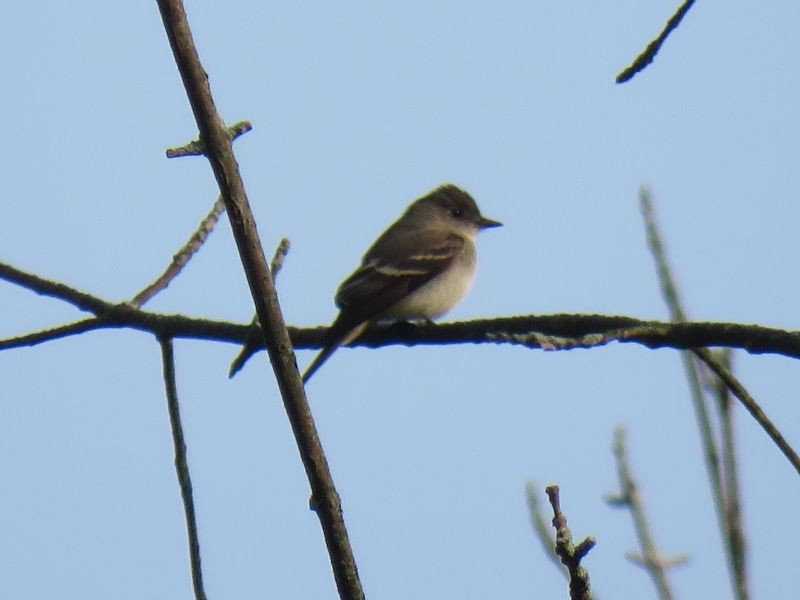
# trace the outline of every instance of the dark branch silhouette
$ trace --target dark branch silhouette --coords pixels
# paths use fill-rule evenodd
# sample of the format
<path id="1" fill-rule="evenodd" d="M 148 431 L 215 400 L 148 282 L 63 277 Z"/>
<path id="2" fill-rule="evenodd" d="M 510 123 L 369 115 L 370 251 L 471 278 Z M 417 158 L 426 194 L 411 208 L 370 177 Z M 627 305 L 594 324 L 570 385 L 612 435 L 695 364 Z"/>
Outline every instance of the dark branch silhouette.
<path id="1" fill-rule="evenodd" d="M 228 374 L 229 378 L 234 376 L 259 349 L 263 348 L 264 342 L 260 334 L 260 328 L 258 328 L 258 318 L 256 314 L 251 321 L 251 327 L 255 330 L 253 335 L 246 341 L 242 349 L 232 362 Z M 277 247 L 270 265 L 270 270 L 274 281 L 281 268 L 290 247 L 290 242 L 287 238 L 283 238 Z"/>
<path id="2" fill-rule="evenodd" d="M 561 350 L 599 346 L 612 342 L 637 343 L 650 348 L 670 348 L 686 350 L 708 347 L 740 348 L 753 353 L 771 353 L 800 358 L 800 333 L 750 325 L 699 322 L 667 323 L 616 316 L 560 314 L 542 316 L 532 315 L 440 324 L 419 324 L 399 323 L 370 330 L 351 345 L 374 348 L 390 345 L 440 345 L 470 343 L 508 343 L 549 350 Z M 255 339 L 257 330 L 249 325 L 149 312 L 127 304 L 114 304 L 62 284 L 46 280 L 0 263 L 0 278 L 76 305 L 96 314 L 97 318 L 60 328 L 0 340 L 0 350 L 33 345 L 95 329 L 128 328 L 148 332 L 160 337 L 200 339 L 244 344 Z M 754 400 L 730 373 L 718 373 L 731 387 L 732 391 L 776 443 L 800 474 L 800 458 Z M 326 327 L 304 328 L 287 327 L 291 345 L 298 349 L 317 349 L 323 345 Z M 703 360 L 714 360 L 704 354 Z"/>
<path id="3" fill-rule="evenodd" d="M 633 63 L 619 74 L 616 79 L 616 83 L 624 83 L 628 81 L 645 68 L 652 62 L 669 35 L 675 30 L 694 3 L 695 0 L 686 0 L 671 17 L 658 37 L 649 43 L 645 50 L 635 59 Z"/>
<path id="4" fill-rule="evenodd" d="M 157 0 L 165 30 L 199 130 L 199 138 L 213 171 L 226 206 L 232 230 L 255 306 L 262 333 L 285 408 L 311 488 L 313 501 L 323 532 L 340 598 L 361 599 L 364 595 L 342 513 L 341 502 L 333 481 L 297 367 L 291 340 L 283 318 L 275 289 L 233 150 L 231 137 L 215 107 L 207 75 L 201 63 L 181 0 Z"/>

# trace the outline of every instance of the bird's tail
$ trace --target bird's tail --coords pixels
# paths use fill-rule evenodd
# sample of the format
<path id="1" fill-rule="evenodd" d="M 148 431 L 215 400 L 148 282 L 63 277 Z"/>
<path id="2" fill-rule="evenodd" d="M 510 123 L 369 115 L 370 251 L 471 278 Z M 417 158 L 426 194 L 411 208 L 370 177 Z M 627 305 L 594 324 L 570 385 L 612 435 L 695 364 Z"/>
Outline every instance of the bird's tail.
<path id="1" fill-rule="evenodd" d="M 304 385 L 310 378 L 335 351 L 341 346 L 349 344 L 361 335 L 369 325 L 369 321 L 365 321 L 352 328 L 347 329 L 337 335 L 335 333 L 317 355 L 306 370 L 302 377 Z"/>

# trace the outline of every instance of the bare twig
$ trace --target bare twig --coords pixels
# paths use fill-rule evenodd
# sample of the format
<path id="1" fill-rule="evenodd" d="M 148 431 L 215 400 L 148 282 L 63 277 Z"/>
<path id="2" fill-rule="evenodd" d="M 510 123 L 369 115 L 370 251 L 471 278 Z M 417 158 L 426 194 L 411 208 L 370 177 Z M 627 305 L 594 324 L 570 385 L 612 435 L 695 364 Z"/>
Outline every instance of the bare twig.
<path id="1" fill-rule="evenodd" d="M 720 379 L 743 405 L 770 437 L 786 457 L 800 473 L 800 457 L 794 449 L 788 443 L 781 433 L 734 375 L 713 358 L 708 350 L 703 348 L 692 350 Z"/>
<path id="2" fill-rule="evenodd" d="M 733 571 L 733 581 L 737 600 L 748 600 L 749 594 L 747 563 L 747 547 L 742 514 L 741 499 L 736 452 L 736 442 L 733 422 L 735 405 L 731 400 L 731 389 L 719 378 L 713 378 L 713 390 L 718 402 L 721 427 L 722 469 L 723 478 L 727 492 L 727 499 L 725 515 L 731 550 L 731 563 Z M 726 349 L 719 353 L 718 361 L 728 372 L 732 372 L 732 352 Z"/>
<path id="3" fill-rule="evenodd" d="M 554 512 L 552 523 L 556 531 L 556 539 L 555 550 L 561 561 L 567 568 L 569 574 L 570 600 L 592 600 L 588 571 L 580 564 L 582 560 L 596 544 L 595 538 L 591 537 L 586 538 L 576 546 L 572 542 L 572 535 L 567 523 L 566 517 L 560 510 L 559 486 L 553 484 L 545 489 Z"/>
<path id="4" fill-rule="evenodd" d="M 650 527 L 645 514 L 643 502 L 634 479 L 627 459 L 624 428 L 618 427 L 614 435 L 613 452 L 615 457 L 620 490 L 618 494 L 607 497 L 607 502 L 613 506 L 629 508 L 641 551 L 640 555 L 629 555 L 630 559 L 644 568 L 653 580 L 660 600 L 672 600 L 673 594 L 667 576 L 667 568 L 687 562 L 687 557 L 663 557 L 658 551 L 650 531 Z"/>
<path id="5" fill-rule="evenodd" d="M 569 578 L 569 573 L 565 565 L 561 562 L 556 553 L 555 543 L 551 536 L 550 529 L 546 521 L 537 496 L 537 487 L 533 482 L 526 484 L 526 496 L 529 512 L 530 521 L 536 536 L 542 546 L 545 554 L 565 577 Z"/>
<path id="6" fill-rule="evenodd" d="M 725 386 L 741 401 L 797 470 L 800 458 L 732 373 L 730 369 L 730 353 L 726 362 L 718 361 L 708 349 L 692 349 L 693 357 L 684 352 L 684 363 L 699 424 L 714 501 L 714 505 L 724 544 L 724 549 L 729 566 L 732 586 L 739 600 L 746 600 L 748 596 L 745 559 L 745 539 L 740 517 L 740 493 L 733 452 L 734 438 L 730 420 L 730 411 L 723 410 L 725 402 L 730 400 L 728 393 L 721 391 Z M 655 261 L 664 297 L 673 319 L 682 321 L 686 320 L 686 313 L 682 306 L 660 236 L 649 191 L 643 187 L 640 191 L 640 204 L 647 231 L 648 242 Z M 701 366 L 697 358 L 719 377 L 713 379 L 720 410 L 722 440 L 717 440 L 711 426 L 706 403 L 706 397 L 703 391 Z M 723 451 L 723 462 L 719 458 L 719 448 L 721 444 Z"/>
<path id="7" fill-rule="evenodd" d="M 101 328 L 105 325 L 102 318 L 92 317 L 67 324 L 23 335 L 0 340 L 0 350 L 7 349 L 35 346 L 52 340 L 64 338 Z"/>
<path id="8" fill-rule="evenodd" d="M 289 238 L 282 238 L 277 248 L 276 249 L 270 264 L 270 269 L 273 279 L 276 278 L 282 267 L 291 245 Z"/>
<path id="9" fill-rule="evenodd" d="M 695 0 L 686 0 L 682 4 L 669 20 L 662 31 L 657 38 L 650 42 L 644 51 L 635 59 L 633 63 L 619 74 L 616 79 L 616 83 L 623 83 L 628 81 L 645 68 L 653 61 L 667 37 L 675 30 L 694 3 Z"/>
<path id="10" fill-rule="evenodd" d="M 311 488 L 312 496 L 325 538 L 335 579 L 340 596 L 347 599 L 360 599 L 364 597 L 354 557 L 343 518 L 341 505 L 315 425 L 298 369 L 292 345 L 278 301 L 274 285 L 233 151 L 230 137 L 215 107 L 207 75 L 200 61 L 181 0 L 157 0 L 164 26 L 198 126 L 199 136 L 225 202 L 233 233 L 252 295 L 273 369 Z"/>
<path id="11" fill-rule="evenodd" d="M 112 304 L 90 294 L 82 292 L 65 284 L 44 278 L 18 269 L 10 265 L 0 262 L 0 278 L 30 290 L 38 294 L 55 298 L 73 305 L 81 310 L 86 311 L 99 315 L 106 311 Z"/>
<path id="12" fill-rule="evenodd" d="M 205 155 L 206 153 L 204 144 L 199 140 L 195 140 L 181 147 L 167 149 L 166 154 L 167 158 L 173 158 L 180 157 Z M 252 124 L 248 121 L 241 121 L 227 128 L 227 131 L 231 141 L 252 130 Z"/>
<path id="13" fill-rule="evenodd" d="M 261 335 L 261 331 L 258 327 L 258 318 L 256 314 L 251 321 L 253 333 L 245 343 L 241 351 L 232 362 L 229 371 L 228 377 L 231 378 L 240 371 L 249 359 L 257 352 L 264 347 L 264 341 Z M 290 248 L 290 242 L 287 238 L 283 238 L 277 247 L 270 266 L 271 273 L 274 280 L 281 269 L 285 258 Z"/>
<path id="14" fill-rule="evenodd" d="M 131 304 L 138 307 L 142 306 L 160 292 L 164 290 L 181 271 L 191 258 L 200 248 L 214 228 L 225 207 L 221 195 L 216 201 L 209 212 L 186 243 L 173 257 L 172 261 L 161 275 L 152 283 L 146 287 L 130 300 Z"/>
<path id="15" fill-rule="evenodd" d="M 175 455 L 174 461 L 183 503 L 188 535 L 191 572 L 194 592 L 196 600 L 205 600 L 206 596 L 203 584 L 200 551 L 191 480 L 188 465 L 185 440 L 181 420 L 179 402 L 177 392 L 173 344 L 171 339 L 161 338 L 160 343 L 162 351 L 163 373 Z"/>
<path id="16" fill-rule="evenodd" d="M 726 495 L 723 483 L 718 450 L 719 444 L 712 427 L 705 396 L 703 392 L 701 367 L 690 353 L 683 353 L 682 358 L 695 414 L 698 423 L 708 477 L 712 492 L 714 507 L 723 540 L 729 538 L 724 515 L 726 502 Z M 656 218 L 650 192 L 646 187 L 642 187 L 639 192 L 640 208 L 644 220 L 648 245 L 654 261 L 663 296 L 673 321 L 687 321 L 687 316 L 681 302 L 676 283 L 670 268 Z M 728 554 L 730 550 L 725 543 L 725 550 Z"/>

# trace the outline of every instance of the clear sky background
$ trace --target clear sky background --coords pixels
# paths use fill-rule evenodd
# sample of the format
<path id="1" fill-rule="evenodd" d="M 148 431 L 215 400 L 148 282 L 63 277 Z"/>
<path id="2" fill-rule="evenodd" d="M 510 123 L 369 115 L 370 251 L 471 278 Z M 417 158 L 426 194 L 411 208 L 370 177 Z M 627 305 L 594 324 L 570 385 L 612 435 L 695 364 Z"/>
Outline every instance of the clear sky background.
<path id="1" fill-rule="evenodd" d="M 294 243 L 277 283 L 287 322 L 298 326 L 326 324 L 334 317 L 333 293 L 377 234 L 414 199 L 444 181 L 471 191 L 485 214 L 507 224 L 480 236 L 480 271 L 471 294 L 447 317 L 453 319 L 579 311 L 666 319 L 637 206 L 638 186 L 651 185 L 671 258 L 692 318 L 799 328 L 797 266 L 800 10 L 798 2 L 699 1 L 649 69 L 624 86 L 613 80 L 661 29 L 679 1 L 620 2 L 188 2 L 189 18 L 221 112 L 229 122 L 249 118 L 256 128 L 234 145 L 268 255 L 284 235 Z M 726 598 L 730 590 L 695 424 L 678 352 L 616 345 L 586 351 L 544 352 L 498 345 L 340 350 L 311 381 L 307 391 L 340 494 L 365 591 L 372 598 L 567 598 L 566 586 L 530 530 L 524 492 L 525 482 L 558 483 L 573 533 L 599 540 L 586 561 L 595 590 L 606 599 L 655 597 L 647 575 L 623 557 L 637 546 L 628 513 L 607 506 L 602 497 L 618 487 L 610 447 L 614 427 L 627 425 L 631 457 L 662 552 L 690 554 L 692 563 L 671 573 L 681 598 Z M 47 2 L 5 2 L 0 10 L 3 208 L 0 224 L 0 260 L 119 302 L 130 297 L 159 273 L 213 203 L 218 191 L 208 164 L 201 157 L 166 161 L 163 149 L 196 138 L 196 129 L 154 2 Z M 100 332 L 0 354 L 0 595 L 7 598 L 191 598 L 185 527 L 174 469 L 158 345 L 146 334 L 122 330 Z M 176 365 L 210 598 L 335 598 L 336 593 L 317 518 L 308 508 L 308 486 L 271 372 L 261 352 L 233 382 L 225 377 L 236 346 L 178 340 Z M 795 591 L 800 483 L 794 470 L 748 415 L 737 416 L 753 598 L 779 598 Z M 197 257 L 149 309 L 248 322 L 254 310 L 225 218 Z M 800 442 L 800 364 L 787 358 L 736 353 L 736 372 L 796 448 Z M 73 308 L 0 283 L 0 338 L 74 320 Z"/>

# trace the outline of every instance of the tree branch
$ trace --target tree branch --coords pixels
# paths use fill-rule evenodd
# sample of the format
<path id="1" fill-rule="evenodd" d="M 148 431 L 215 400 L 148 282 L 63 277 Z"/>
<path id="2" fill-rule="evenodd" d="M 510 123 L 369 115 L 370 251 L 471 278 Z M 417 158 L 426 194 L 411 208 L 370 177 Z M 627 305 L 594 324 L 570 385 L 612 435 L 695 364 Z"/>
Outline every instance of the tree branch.
<path id="1" fill-rule="evenodd" d="M 635 59 L 633 63 L 619 74 L 616 79 L 616 83 L 624 83 L 628 81 L 645 68 L 652 62 L 669 35 L 675 30 L 694 3 L 695 0 L 685 0 L 684 2 L 672 16 L 667 23 L 662 31 L 656 39 L 650 42 L 644 51 Z"/>
<path id="2" fill-rule="evenodd" d="M 733 422 L 735 405 L 731 401 L 731 390 L 720 378 L 716 377 L 712 381 L 712 388 L 718 404 L 721 427 L 721 462 L 723 478 L 727 492 L 726 497 L 725 514 L 729 543 L 733 585 L 737 600 L 747 600 L 749 596 L 747 561 L 747 542 L 743 524 L 741 499 L 736 452 L 736 441 Z M 732 353 L 728 348 L 720 352 L 721 356 L 718 361 L 727 371 L 731 372 Z"/>
<path id="3" fill-rule="evenodd" d="M 206 600 L 206 595 L 203 584 L 199 542 L 190 473 L 188 465 L 185 440 L 181 420 L 179 402 L 177 391 L 173 345 L 172 340 L 167 338 L 159 339 L 162 351 L 163 375 L 175 455 L 174 461 L 183 503 L 188 536 L 191 571 L 194 592 L 196 600 Z"/>
<path id="4" fill-rule="evenodd" d="M 706 349 L 695 349 L 692 356 L 683 352 L 684 364 L 701 433 L 701 439 L 705 452 L 706 464 L 714 498 L 714 506 L 722 536 L 724 549 L 728 563 L 732 586 L 739 600 L 746 600 L 748 596 L 746 569 L 746 544 L 740 514 L 740 492 L 736 470 L 734 449 L 735 445 L 731 419 L 730 392 L 734 393 L 756 419 L 788 459 L 796 466 L 799 461 L 797 455 L 758 406 L 750 402 L 750 395 L 734 376 L 730 368 L 730 349 L 725 349 L 726 360 L 717 360 L 712 352 Z M 673 320 L 685 321 L 687 316 L 680 299 L 661 238 L 649 189 L 643 187 L 640 191 L 640 207 L 645 223 L 648 242 L 656 267 L 663 294 Z M 712 383 L 711 387 L 717 398 L 718 412 L 721 424 L 721 433 L 719 441 L 711 426 L 702 379 L 706 374 Z M 698 358 L 709 368 L 704 369 Z M 709 371 L 720 374 L 715 378 Z M 721 446 L 723 459 L 719 460 Z"/>
<path id="5" fill-rule="evenodd" d="M 258 328 L 258 318 L 256 314 L 251 321 L 253 333 L 243 346 L 240 352 L 232 362 L 229 370 L 228 377 L 232 378 L 259 349 L 263 348 L 264 342 L 260 328 Z M 274 281 L 281 269 L 290 247 L 290 242 L 287 238 L 283 238 L 277 247 L 270 265 L 270 271 Z"/>
<path id="6" fill-rule="evenodd" d="M 641 555 L 629 555 L 630 559 L 644 568 L 652 578 L 660 600 L 672 600 L 673 594 L 667 576 L 667 568 L 685 563 L 688 559 L 684 556 L 678 557 L 663 557 L 658 551 L 650 531 L 650 527 L 645 514 L 643 502 L 634 479 L 628 462 L 624 428 L 618 427 L 614 434 L 613 452 L 615 457 L 620 490 L 618 494 L 607 496 L 606 501 L 613 506 L 629 508 L 641 551 Z"/>
<path id="7" fill-rule="evenodd" d="M 712 495 L 714 508 L 726 556 L 730 562 L 730 545 L 724 542 L 730 539 L 725 514 L 727 497 L 722 476 L 719 454 L 719 443 L 712 427 L 702 381 L 703 377 L 703 367 L 696 356 L 684 351 L 681 356 L 699 431 L 704 459 Z M 655 264 L 658 279 L 663 297 L 673 321 L 687 321 L 687 315 L 679 295 L 659 229 L 650 192 L 644 185 L 639 191 L 640 210 L 644 221 L 648 245 Z"/>
<path id="8" fill-rule="evenodd" d="M 444 324 L 420 324 L 398 323 L 369 330 L 350 346 L 375 348 L 391 345 L 438 345 L 472 343 L 509 343 L 552 350 L 593 347 L 611 342 L 636 343 L 652 348 L 667 347 L 682 350 L 713 346 L 739 348 L 755 353 L 773 353 L 800 359 L 800 333 L 750 325 L 699 322 L 668 323 L 617 316 L 559 314 L 541 316 L 533 315 L 469 321 Z M 63 285 L 36 277 L 0 263 L 0 278 L 14 282 L 75 304 L 76 299 L 98 311 L 100 318 L 42 332 L 0 340 L 0 350 L 29 346 L 95 329 L 127 328 L 148 332 L 159 337 L 199 339 L 243 344 L 253 339 L 254 329 L 249 325 L 149 312 L 127 304 L 113 304 Z M 732 386 L 732 390 L 773 439 L 800 474 L 800 459 L 742 386 L 730 373 L 721 377 Z M 302 328 L 287 327 L 290 344 L 280 346 L 280 352 L 288 352 L 296 371 L 292 347 L 300 349 L 316 349 L 321 347 L 325 338 L 326 327 Z"/>
<path id="9" fill-rule="evenodd" d="M 545 520 L 544 514 L 539 502 L 537 487 L 535 483 L 531 482 L 526 485 L 526 498 L 529 511 L 529 517 L 536 537 L 542 546 L 546 557 L 552 562 L 567 579 L 569 578 L 569 573 L 566 567 L 559 558 L 556 552 L 555 541 L 552 539 L 549 527 Z"/>
<path id="10" fill-rule="evenodd" d="M 592 600 L 588 571 L 580 564 L 582 560 L 595 545 L 596 541 L 591 537 L 586 538 L 576 546 L 572 542 L 572 535 L 567 523 L 566 517 L 561 511 L 560 505 L 559 488 L 556 484 L 545 488 L 554 513 L 552 523 L 556 531 L 555 551 L 567 569 L 569 574 L 570 600 Z"/>
<path id="11" fill-rule="evenodd" d="M 207 76 L 200 61 L 181 0 L 157 0 L 166 32 L 198 126 L 199 137 L 216 178 L 227 209 L 233 233 L 255 305 L 263 335 L 284 404 L 311 487 L 313 503 L 321 523 L 339 593 L 342 598 L 361 600 L 364 596 L 342 514 L 341 502 L 334 486 L 327 460 L 321 445 L 296 363 L 293 347 L 282 315 L 275 290 L 233 151 L 230 137 L 215 107 Z"/>
<path id="12" fill-rule="evenodd" d="M 176 158 L 181 157 L 206 155 L 206 150 L 205 145 L 198 139 L 179 147 L 166 149 L 166 154 L 167 158 Z M 241 121 L 236 123 L 232 126 L 228 127 L 227 131 L 231 141 L 252 130 L 252 124 L 248 121 Z"/>
<path id="13" fill-rule="evenodd" d="M 167 288 L 171 282 L 182 270 L 192 257 L 200 248 L 214 228 L 225 207 L 221 195 L 215 202 L 212 208 L 186 243 L 173 257 L 172 261 L 157 279 L 137 294 L 130 300 L 131 304 L 138 307 L 142 306 L 160 292 Z"/>

